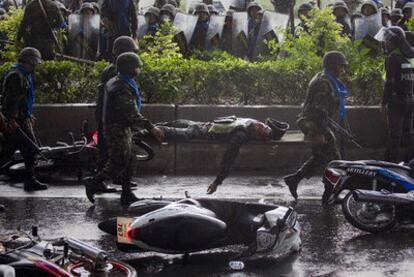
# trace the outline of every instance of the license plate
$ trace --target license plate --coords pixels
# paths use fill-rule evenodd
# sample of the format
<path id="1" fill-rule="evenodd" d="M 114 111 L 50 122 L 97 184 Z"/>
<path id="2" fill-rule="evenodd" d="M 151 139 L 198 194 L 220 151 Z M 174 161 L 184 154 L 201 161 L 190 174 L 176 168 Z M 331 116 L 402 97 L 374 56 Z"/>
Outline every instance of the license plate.
<path id="1" fill-rule="evenodd" d="M 129 226 L 133 223 L 134 219 L 132 218 L 118 217 L 117 220 L 117 241 L 118 243 L 129 244 L 133 244 L 131 240 L 129 239 L 128 238 L 126 233 Z"/>

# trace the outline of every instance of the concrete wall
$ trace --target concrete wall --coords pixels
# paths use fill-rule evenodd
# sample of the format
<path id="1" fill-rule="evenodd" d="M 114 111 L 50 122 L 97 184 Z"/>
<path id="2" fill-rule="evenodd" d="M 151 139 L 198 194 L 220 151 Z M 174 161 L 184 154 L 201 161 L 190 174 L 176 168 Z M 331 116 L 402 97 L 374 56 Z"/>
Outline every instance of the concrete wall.
<path id="1" fill-rule="evenodd" d="M 301 109 L 299 106 L 240 106 L 174 105 L 143 105 L 142 113 L 154 122 L 169 121 L 182 118 L 200 121 L 209 121 L 219 116 L 231 115 L 254 118 L 262 121 L 269 116 L 290 123 L 292 129 L 297 129 L 295 121 Z M 190 144 L 186 143 L 177 145 L 173 144 L 166 146 L 154 146 L 157 155 L 153 161 L 140 165 L 140 169 L 159 172 L 190 171 L 210 172 L 217 168 L 225 147 L 221 145 Z M 68 132 L 73 132 L 75 137 L 79 137 L 82 120 L 88 120 L 90 129 L 95 129 L 94 116 L 94 105 L 80 104 L 67 105 L 51 104 L 49 105 L 36 105 L 34 112 L 38 120 L 36 131 L 38 137 L 44 145 L 52 145 L 58 140 L 68 141 Z M 234 171 L 271 171 L 296 167 L 310 154 L 308 147 L 304 145 L 268 145 L 247 145 L 243 146 L 235 166 Z M 386 124 L 384 116 L 379 112 L 379 107 L 348 107 L 348 118 L 354 133 L 366 148 L 362 150 L 350 148 L 346 158 L 354 159 L 369 158 L 382 158 L 386 137 Z"/>

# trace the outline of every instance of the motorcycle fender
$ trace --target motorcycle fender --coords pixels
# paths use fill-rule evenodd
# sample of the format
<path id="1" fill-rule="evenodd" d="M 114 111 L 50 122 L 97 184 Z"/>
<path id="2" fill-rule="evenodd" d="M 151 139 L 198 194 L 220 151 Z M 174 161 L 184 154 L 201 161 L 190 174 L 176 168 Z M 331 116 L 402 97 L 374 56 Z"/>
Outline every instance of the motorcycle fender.
<path id="1" fill-rule="evenodd" d="M 134 221 L 134 219 L 132 218 L 121 217 L 117 217 L 117 241 L 118 243 L 127 244 L 133 244 L 133 243 L 127 236 L 127 232 L 128 228 Z"/>

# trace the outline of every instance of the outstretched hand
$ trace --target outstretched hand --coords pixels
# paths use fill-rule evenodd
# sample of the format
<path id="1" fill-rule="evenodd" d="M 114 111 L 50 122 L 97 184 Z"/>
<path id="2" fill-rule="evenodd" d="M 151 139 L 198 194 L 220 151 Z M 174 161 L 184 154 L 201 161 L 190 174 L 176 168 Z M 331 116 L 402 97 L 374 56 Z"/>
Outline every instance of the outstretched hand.
<path id="1" fill-rule="evenodd" d="M 210 184 L 207 190 L 207 194 L 212 194 L 217 190 L 218 184 L 217 184 L 213 182 L 214 183 Z"/>

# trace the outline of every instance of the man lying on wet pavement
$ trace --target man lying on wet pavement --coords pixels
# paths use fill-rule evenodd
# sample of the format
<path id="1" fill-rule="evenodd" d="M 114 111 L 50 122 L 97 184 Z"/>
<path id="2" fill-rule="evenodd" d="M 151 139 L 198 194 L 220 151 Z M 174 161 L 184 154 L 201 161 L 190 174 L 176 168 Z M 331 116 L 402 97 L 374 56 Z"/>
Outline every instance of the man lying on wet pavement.
<path id="1" fill-rule="evenodd" d="M 289 124 L 271 118 L 267 118 L 264 123 L 255 119 L 247 118 L 242 118 L 234 116 L 221 117 L 209 122 L 200 122 L 182 119 L 169 122 L 162 122 L 155 125 L 165 132 L 165 138 L 167 142 L 187 142 L 197 140 L 204 140 L 216 142 L 223 142 L 227 144 L 227 147 L 221 161 L 218 174 L 215 180 L 208 187 L 207 193 L 212 194 L 228 175 L 230 169 L 234 163 L 239 151 L 241 145 L 250 141 L 262 141 L 279 140 L 289 128 Z M 144 138 L 151 138 L 150 134 L 145 130 L 136 135 Z"/>

